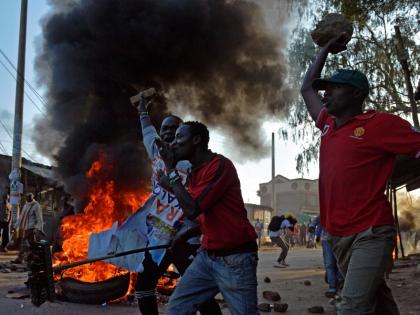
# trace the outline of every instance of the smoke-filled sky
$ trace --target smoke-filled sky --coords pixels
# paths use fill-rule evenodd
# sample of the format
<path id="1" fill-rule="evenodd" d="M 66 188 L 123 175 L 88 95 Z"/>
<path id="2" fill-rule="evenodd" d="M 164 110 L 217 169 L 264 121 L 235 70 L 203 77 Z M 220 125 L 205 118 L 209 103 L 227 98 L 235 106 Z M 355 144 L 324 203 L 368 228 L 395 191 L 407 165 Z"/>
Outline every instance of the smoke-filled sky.
<path id="1" fill-rule="evenodd" d="M 132 163 L 120 164 L 117 170 L 127 175 L 120 184 L 126 186 L 139 185 L 139 179 L 148 179 L 149 164 L 144 158 L 143 150 L 138 144 L 138 126 L 136 112 L 127 99 L 139 89 L 154 86 L 160 91 L 161 99 L 151 110 L 157 124 L 165 113 L 176 111 L 179 116 L 191 115 L 213 128 L 218 128 L 234 141 L 233 151 L 243 152 L 248 159 L 259 158 L 267 153 L 262 141 L 260 127 L 266 118 L 280 113 L 291 94 L 285 85 L 286 65 L 281 53 L 281 40 L 268 31 L 263 13 L 257 4 L 247 1 L 207 0 L 160 0 L 123 0 L 83 0 L 79 3 L 72 1 L 52 1 L 52 10 L 42 23 L 43 33 L 41 47 L 36 60 L 36 68 L 40 84 L 47 89 L 47 118 L 41 117 L 37 122 L 33 136 L 39 150 L 56 161 L 59 173 L 70 192 L 75 193 L 73 187 L 82 188 L 80 181 L 92 161 L 97 158 L 98 147 L 112 155 L 116 154 L 114 161 L 120 161 L 123 156 L 134 155 Z"/>
<path id="2" fill-rule="evenodd" d="M 37 61 L 37 69 L 40 81 L 48 90 L 48 115 L 51 119 L 46 132 L 41 131 L 47 126 L 41 121 L 43 127 L 36 137 L 40 137 L 39 146 L 46 153 L 52 152 L 51 148 L 57 148 L 55 142 L 45 148 L 45 137 L 50 136 L 52 130 L 60 133 L 59 138 L 71 136 L 76 124 L 99 125 L 115 134 L 115 138 L 133 131 L 133 124 L 115 125 L 114 117 L 134 116 L 128 102 L 128 96 L 136 91 L 132 87 L 143 88 L 155 85 L 166 97 L 169 110 L 176 109 L 180 117 L 188 113 L 212 126 L 222 128 L 234 138 L 238 145 L 259 158 L 263 153 L 259 135 L 261 120 L 278 112 L 283 107 L 288 96 L 284 83 L 286 68 L 280 53 L 280 41 L 266 31 L 265 22 L 258 5 L 247 1 L 204 0 L 197 1 L 181 0 L 174 1 L 132 0 L 121 1 L 111 0 L 94 1 L 84 0 L 78 5 L 64 6 L 65 1 L 53 1 L 54 12 L 43 22 L 43 46 Z M 156 108 L 156 114 L 168 111 L 166 105 Z M 106 131 L 96 128 L 101 135 Z"/>

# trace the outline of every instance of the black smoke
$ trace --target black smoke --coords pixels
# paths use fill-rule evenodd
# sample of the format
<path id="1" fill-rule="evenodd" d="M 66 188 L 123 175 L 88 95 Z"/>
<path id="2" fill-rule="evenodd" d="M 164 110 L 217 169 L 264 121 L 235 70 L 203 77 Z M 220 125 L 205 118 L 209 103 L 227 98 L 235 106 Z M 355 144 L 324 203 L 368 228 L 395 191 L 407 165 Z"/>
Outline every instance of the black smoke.
<path id="1" fill-rule="evenodd" d="M 59 174 L 69 191 L 82 197 L 85 190 L 84 174 L 101 149 L 116 160 L 115 177 L 121 189 L 133 189 L 147 182 L 150 167 L 141 144 L 136 110 L 129 104 L 129 97 L 141 89 L 153 86 L 160 92 L 160 98 L 153 107 L 152 114 L 157 126 L 165 114 L 171 111 L 182 117 L 189 114 L 213 128 L 217 128 L 233 139 L 242 152 L 247 152 L 247 158 L 258 157 L 265 153 L 260 138 L 260 126 L 265 119 L 282 109 L 289 95 L 285 92 L 285 73 L 278 40 L 266 30 L 264 18 L 258 5 L 254 2 L 228 0 L 75 0 L 67 1 L 50 1 L 51 11 L 43 22 L 43 40 L 37 57 L 36 66 L 40 84 L 47 88 L 48 118 L 37 121 L 34 136 L 38 149 L 55 160 Z"/>

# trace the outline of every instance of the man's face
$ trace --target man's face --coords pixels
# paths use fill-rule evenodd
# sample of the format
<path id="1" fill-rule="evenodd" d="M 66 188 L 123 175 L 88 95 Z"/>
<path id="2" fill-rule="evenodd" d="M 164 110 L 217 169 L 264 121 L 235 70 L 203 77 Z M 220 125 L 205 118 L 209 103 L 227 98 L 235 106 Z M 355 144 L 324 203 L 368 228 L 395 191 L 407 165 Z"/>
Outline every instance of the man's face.
<path id="1" fill-rule="evenodd" d="M 161 125 L 160 132 L 160 136 L 163 141 L 167 143 L 171 143 L 174 140 L 175 136 L 175 132 L 179 126 L 180 124 L 180 120 L 174 117 L 170 116 L 164 119 Z"/>
<path id="2" fill-rule="evenodd" d="M 324 105 L 330 115 L 337 116 L 350 109 L 351 107 L 356 105 L 356 101 L 354 95 L 355 88 L 349 85 L 329 83 L 326 87 L 325 92 L 322 98 L 323 105 Z"/>
<path id="3" fill-rule="evenodd" d="M 33 195 L 31 194 L 29 194 L 26 196 L 26 200 L 29 202 L 31 202 L 33 199 Z"/>
<path id="4" fill-rule="evenodd" d="M 190 160 L 194 152 L 195 147 L 194 144 L 194 137 L 192 137 L 189 125 L 181 125 L 176 131 L 174 140 L 172 143 L 172 148 L 174 155 L 176 161 L 185 160 Z"/>

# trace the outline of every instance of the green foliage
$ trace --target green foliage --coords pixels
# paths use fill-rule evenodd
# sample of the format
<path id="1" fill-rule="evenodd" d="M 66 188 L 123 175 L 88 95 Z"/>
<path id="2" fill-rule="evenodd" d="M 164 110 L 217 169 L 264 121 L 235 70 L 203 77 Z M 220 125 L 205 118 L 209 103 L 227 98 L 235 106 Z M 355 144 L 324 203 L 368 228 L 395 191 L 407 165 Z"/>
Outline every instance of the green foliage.
<path id="1" fill-rule="evenodd" d="M 337 55 L 329 56 L 323 75 L 328 75 L 338 68 L 348 68 L 358 69 L 365 73 L 370 81 L 371 91 L 365 108 L 394 113 L 406 117 L 410 117 L 411 110 L 409 102 L 403 73 L 397 56 L 394 26 L 399 24 L 405 46 L 409 53 L 409 62 L 412 80 L 414 87 L 420 79 L 420 46 L 413 41 L 415 36 L 420 30 L 420 8 L 418 0 L 311 0 L 299 5 L 295 9 L 299 11 L 300 20 L 297 21 L 292 40 L 289 46 L 289 61 L 290 67 L 289 74 L 295 89 L 299 90 L 305 71 L 313 59 L 318 49 L 312 41 L 309 34 L 316 24 L 325 14 L 333 12 L 341 13 L 354 23 L 354 33 L 346 51 Z M 297 143 L 302 143 L 302 151 L 296 158 L 296 168 L 300 173 L 304 173 L 310 162 L 318 158 L 318 150 L 319 134 L 306 111 L 302 98 L 300 97 L 290 105 L 288 118 L 289 132 L 281 131 L 283 137 L 290 138 Z"/>

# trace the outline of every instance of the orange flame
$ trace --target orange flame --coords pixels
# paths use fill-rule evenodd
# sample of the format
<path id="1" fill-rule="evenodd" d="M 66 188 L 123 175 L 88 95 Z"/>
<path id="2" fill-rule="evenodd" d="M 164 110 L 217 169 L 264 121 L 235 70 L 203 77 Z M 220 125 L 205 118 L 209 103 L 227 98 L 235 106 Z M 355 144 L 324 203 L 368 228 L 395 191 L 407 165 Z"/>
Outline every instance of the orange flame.
<path id="1" fill-rule="evenodd" d="M 106 179 L 107 168 L 113 166 L 105 164 L 105 155 L 101 154 L 99 160 L 93 162 L 86 174 L 87 179 L 93 183 L 88 200 L 88 202 L 82 213 L 71 216 L 65 217 L 61 224 L 61 231 L 63 239 L 62 247 L 64 251 L 54 254 L 54 266 L 82 260 L 87 258 L 89 237 L 92 232 L 97 233 L 109 229 L 116 220 L 120 223 L 124 222 L 126 218 L 137 210 L 140 205 L 144 203 L 148 196 L 144 189 L 138 192 L 121 192 L 115 190 L 115 184 L 113 180 Z M 127 271 L 103 262 L 98 262 L 90 264 L 76 267 L 64 271 L 63 277 L 70 277 L 87 282 L 95 282 L 102 281 L 121 274 L 125 274 Z"/>
<path id="2" fill-rule="evenodd" d="M 392 257 L 394 261 L 398 259 L 398 247 L 400 240 L 400 238 L 398 234 L 396 238 L 396 243 L 394 249 L 392 253 Z"/>
<path id="3" fill-rule="evenodd" d="M 170 295 L 175 288 L 177 284 L 177 280 L 163 276 L 158 280 L 157 286 L 157 290 L 158 292 L 166 295 Z M 174 271 L 174 265 L 172 264 L 168 266 L 167 273 L 175 272 Z"/>

